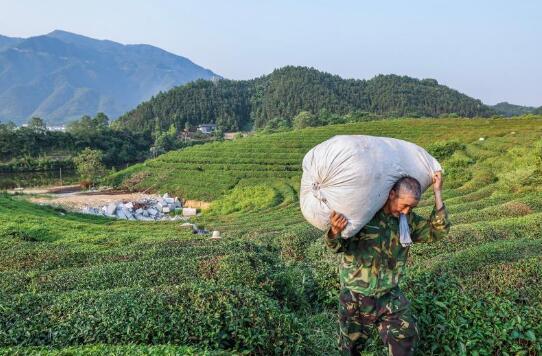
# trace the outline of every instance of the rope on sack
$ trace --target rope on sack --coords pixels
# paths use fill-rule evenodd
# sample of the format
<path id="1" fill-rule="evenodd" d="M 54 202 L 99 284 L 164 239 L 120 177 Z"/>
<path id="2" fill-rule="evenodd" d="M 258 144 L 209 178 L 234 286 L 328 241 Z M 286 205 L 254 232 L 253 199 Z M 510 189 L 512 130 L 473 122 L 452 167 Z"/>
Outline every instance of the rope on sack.
<path id="1" fill-rule="evenodd" d="M 333 210 L 329 207 L 327 199 L 322 195 L 321 186 L 320 182 L 317 181 L 312 183 L 312 192 L 313 196 L 321 202 L 325 204 L 330 210 Z"/>
<path id="2" fill-rule="evenodd" d="M 329 205 L 327 199 L 322 195 L 321 186 L 320 182 L 316 181 L 312 183 L 312 195 L 322 203 L 331 211 L 333 210 Z M 327 225 L 330 226 L 330 220 Z"/>

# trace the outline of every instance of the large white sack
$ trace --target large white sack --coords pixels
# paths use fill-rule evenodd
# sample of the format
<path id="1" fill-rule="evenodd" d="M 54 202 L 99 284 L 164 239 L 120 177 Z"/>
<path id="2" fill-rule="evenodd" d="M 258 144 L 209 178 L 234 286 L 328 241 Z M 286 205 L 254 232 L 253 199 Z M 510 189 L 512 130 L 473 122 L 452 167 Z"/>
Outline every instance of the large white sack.
<path id="1" fill-rule="evenodd" d="M 395 182 L 403 176 L 411 176 L 419 181 L 424 192 L 432 183 L 432 175 L 442 169 L 438 161 L 422 148 L 410 142 L 391 138 L 360 135 L 337 135 L 311 149 L 304 157 L 300 194 L 300 204 L 303 215 L 311 224 L 322 230 L 326 230 L 330 223 L 329 215 L 333 209 L 347 218 L 348 224 L 340 236 L 350 237 L 356 234 L 384 205 Z"/>

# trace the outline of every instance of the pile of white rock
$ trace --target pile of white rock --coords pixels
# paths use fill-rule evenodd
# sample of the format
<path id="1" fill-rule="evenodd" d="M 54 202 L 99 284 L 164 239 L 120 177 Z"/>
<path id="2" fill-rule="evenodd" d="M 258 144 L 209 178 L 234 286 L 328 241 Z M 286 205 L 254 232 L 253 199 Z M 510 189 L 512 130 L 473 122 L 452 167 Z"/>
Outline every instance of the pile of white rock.
<path id="1" fill-rule="evenodd" d="M 197 215 L 196 209 L 192 208 L 183 208 L 181 201 L 176 197 L 171 197 L 166 192 L 162 197 L 156 198 L 145 198 L 141 200 L 132 202 L 114 202 L 98 208 L 94 207 L 85 207 L 82 212 L 96 215 L 100 215 L 115 218 L 129 220 L 149 221 L 166 220 L 171 221 L 184 220 L 188 217 Z"/>

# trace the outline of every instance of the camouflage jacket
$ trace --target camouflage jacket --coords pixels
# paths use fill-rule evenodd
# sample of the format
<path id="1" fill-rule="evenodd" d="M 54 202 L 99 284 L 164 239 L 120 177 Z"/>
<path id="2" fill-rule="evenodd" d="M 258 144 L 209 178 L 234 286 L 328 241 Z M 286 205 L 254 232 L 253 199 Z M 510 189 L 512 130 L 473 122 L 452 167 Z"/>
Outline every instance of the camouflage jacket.
<path id="1" fill-rule="evenodd" d="M 409 247 L 403 247 L 399 242 L 399 219 L 390 214 L 387 214 L 381 209 L 357 234 L 349 238 L 332 235 L 330 229 L 325 233 L 324 238 L 326 244 L 333 252 L 342 253 L 339 269 L 341 286 L 367 296 L 378 296 L 385 293 L 397 285 L 406 265 Z M 450 224 L 445 206 L 438 210 L 434 207 L 429 220 L 411 212 L 407 217 L 410 229 L 410 233 L 413 243 L 437 241 L 448 234 Z"/>

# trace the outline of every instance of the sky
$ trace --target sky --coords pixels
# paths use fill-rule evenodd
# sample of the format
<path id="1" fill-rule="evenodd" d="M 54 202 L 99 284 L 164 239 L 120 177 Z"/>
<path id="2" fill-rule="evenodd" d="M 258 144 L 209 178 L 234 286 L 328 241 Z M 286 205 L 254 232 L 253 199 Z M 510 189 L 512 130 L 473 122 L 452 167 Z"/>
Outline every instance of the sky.
<path id="1" fill-rule="evenodd" d="M 346 78 L 369 79 L 379 74 L 397 74 L 420 78 L 431 78 L 489 104 L 505 101 L 521 105 L 542 106 L 542 0 L 499 1 L 471 0 L 443 1 L 439 0 L 355 1 L 293 0 L 261 1 L 235 0 L 196 1 L 172 0 L 76 0 L 0 0 L 0 34 L 13 37 L 28 37 L 47 33 L 59 29 L 101 39 L 107 39 L 127 44 L 143 43 L 153 45 L 182 56 L 229 79 L 248 79 L 260 76 L 286 65 L 310 66 Z"/>

